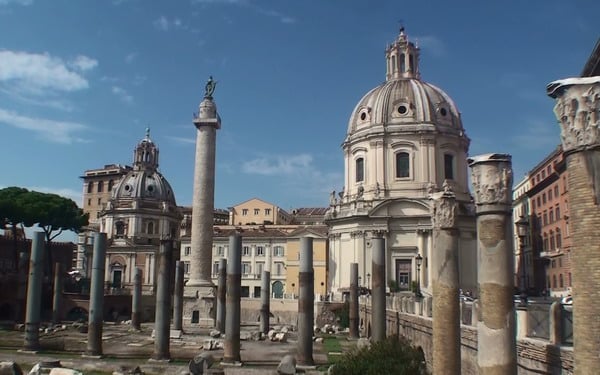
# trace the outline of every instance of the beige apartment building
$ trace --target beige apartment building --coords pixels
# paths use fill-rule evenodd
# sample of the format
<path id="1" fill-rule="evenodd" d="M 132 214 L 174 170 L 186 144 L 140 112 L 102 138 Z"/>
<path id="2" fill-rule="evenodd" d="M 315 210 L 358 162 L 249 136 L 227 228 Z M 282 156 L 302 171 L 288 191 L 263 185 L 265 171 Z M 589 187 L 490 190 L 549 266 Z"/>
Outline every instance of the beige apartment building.
<path id="1" fill-rule="evenodd" d="M 254 198 L 230 208 L 230 216 L 229 225 L 284 225 L 291 224 L 294 217 L 284 210 L 273 204 L 257 198 Z"/>
<path id="2" fill-rule="evenodd" d="M 117 164 L 108 164 L 102 168 L 86 170 L 81 178 L 83 179 L 83 209 L 85 213 L 89 213 L 89 218 L 90 226 L 94 226 L 98 224 L 99 213 L 103 210 L 106 204 L 110 199 L 114 187 L 122 177 L 132 170 L 132 166 Z"/>

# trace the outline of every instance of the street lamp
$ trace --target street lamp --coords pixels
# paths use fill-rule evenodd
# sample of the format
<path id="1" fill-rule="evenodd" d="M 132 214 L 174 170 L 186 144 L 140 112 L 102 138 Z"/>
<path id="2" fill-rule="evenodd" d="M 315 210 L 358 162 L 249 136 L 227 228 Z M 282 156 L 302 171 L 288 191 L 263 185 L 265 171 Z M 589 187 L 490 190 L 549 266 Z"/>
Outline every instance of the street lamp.
<path id="1" fill-rule="evenodd" d="M 520 264 L 520 302 L 521 306 L 527 306 L 527 289 L 526 280 L 525 257 L 524 251 L 525 245 L 525 239 L 528 235 L 529 221 L 522 216 L 520 216 L 519 220 L 515 223 L 519 240 Z"/>
<path id="2" fill-rule="evenodd" d="M 417 270 L 417 285 L 415 293 L 416 298 L 417 297 L 422 297 L 421 291 L 420 288 L 420 268 L 422 264 L 423 259 L 421 255 L 419 254 L 417 254 L 416 258 L 415 258 Z"/>

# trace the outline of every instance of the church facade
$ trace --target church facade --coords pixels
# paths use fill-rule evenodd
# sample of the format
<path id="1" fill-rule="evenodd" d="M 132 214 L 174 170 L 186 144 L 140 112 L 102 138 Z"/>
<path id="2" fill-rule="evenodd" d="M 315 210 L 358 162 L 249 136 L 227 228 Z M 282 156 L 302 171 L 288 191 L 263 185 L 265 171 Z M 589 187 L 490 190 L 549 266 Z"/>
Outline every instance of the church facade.
<path id="1" fill-rule="evenodd" d="M 419 65 L 419 48 L 409 40 L 402 28 L 397 39 L 386 48 L 386 81 L 365 94 L 352 112 L 343 144 L 345 186 L 340 193 L 332 192 L 326 222 L 329 227 L 329 289 L 337 300 L 350 286 L 350 263 L 359 263 L 360 285 L 370 288 L 372 240 L 374 232 L 383 233 L 386 245 L 386 280 L 390 291 L 409 291 L 419 282 L 423 295 L 430 295 L 432 275 L 430 265 L 434 247 L 432 232 L 432 208 L 431 195 L 444 187 L 454 192 L 460 207 L 459 233 L 461 288 L 475 292 L 477 283 L 476 268 L 476 234 L 474 210 L 468 187 L 467 155 L 470 141 L 465 132 L 458 109 L 452 100 L 444 91 L 422 80 Z"/>

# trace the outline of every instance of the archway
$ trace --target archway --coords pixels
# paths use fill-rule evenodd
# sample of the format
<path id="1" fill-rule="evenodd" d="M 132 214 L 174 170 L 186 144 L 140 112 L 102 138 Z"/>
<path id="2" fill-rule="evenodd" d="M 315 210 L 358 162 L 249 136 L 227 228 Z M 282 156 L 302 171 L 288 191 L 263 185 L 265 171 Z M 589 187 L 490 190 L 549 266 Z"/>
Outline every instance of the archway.
<path id="1" fill-rule="evenodd" d="M 275 281 L 272 285 L 272 291 L 274 298 L 283 298 L 283 283 L 279 281 Z"/>

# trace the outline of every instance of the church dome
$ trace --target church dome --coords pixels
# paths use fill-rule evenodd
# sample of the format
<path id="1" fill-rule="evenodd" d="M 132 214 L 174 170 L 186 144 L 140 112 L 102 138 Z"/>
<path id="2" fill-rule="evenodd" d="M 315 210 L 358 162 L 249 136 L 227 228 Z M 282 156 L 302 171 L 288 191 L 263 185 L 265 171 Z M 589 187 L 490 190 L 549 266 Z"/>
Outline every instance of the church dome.
<path id="1" fill-rule="evenodd" d="M 158 166 L 158 148 L 150 138 L 148 129 L 147 128 L 146 137 L 139 142 L 134 151 L 134 162 L 133 169 L 116 184 L 112 191 L 112 201 L 118 205 L 118 202 L 126 201 L 139 200 L 153 201 L 161 204 L 165 203 L 169 206 L 176 206 L 175 196 L 169 183 L 161 173 L 157 170 Z"/>
<path id="2" fill-rule="evenodd" d="M 369 91 L 358 103 L 351 115 L 348 127 L 348 135 L 379 126 L 394 128 L 398 131 L 443 130 L 463 130 L 459 111 L 450 97 L 441 89 L 420 79 L 419 64 L 419 48 L 407 39 L 403 29 L 401 29 L 399 36 L 386 50 L 387 69 L 386 82 Z M 424 128 L 415 127 L 409 125 L 419 125 Z"/>

